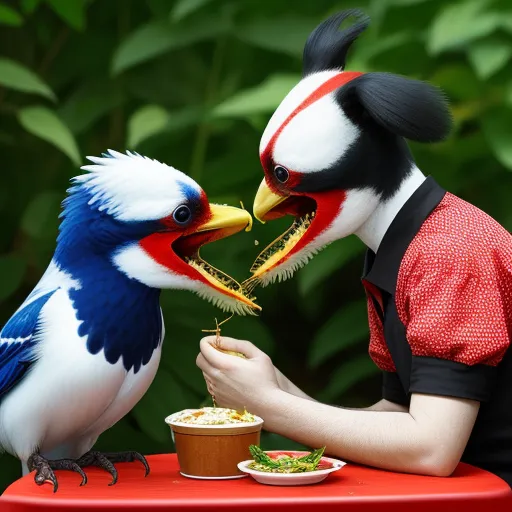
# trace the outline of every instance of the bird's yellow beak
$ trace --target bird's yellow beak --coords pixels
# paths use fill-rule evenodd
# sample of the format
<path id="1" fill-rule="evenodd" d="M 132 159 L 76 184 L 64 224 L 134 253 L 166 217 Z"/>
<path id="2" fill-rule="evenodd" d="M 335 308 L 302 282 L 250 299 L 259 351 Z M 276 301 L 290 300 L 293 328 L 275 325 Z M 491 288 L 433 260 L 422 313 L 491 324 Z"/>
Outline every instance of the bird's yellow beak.
<path id="1" fill-rule="evenodd" d="M 253 206 L 253 213 L 255 218 L 262 223 L 265 223 L 265 215 L 278 205 L 287 199 L 287 196 L 282 196 L 273 192 L 268 186 L 265 179 L 263 179 L 256 194 Z"/>
<path id="2" fill-rule="evenodd" d="M 211 215 L 208 221 L 198 227 L 197 232 L 209 231 L 219 229 L 238 228 L 239 231 L 245 228 L 246 232 L 252 229 L 253 218 L 247 210 L 235 207 L 215 204 L 210 204 L 210 209 Z"/>

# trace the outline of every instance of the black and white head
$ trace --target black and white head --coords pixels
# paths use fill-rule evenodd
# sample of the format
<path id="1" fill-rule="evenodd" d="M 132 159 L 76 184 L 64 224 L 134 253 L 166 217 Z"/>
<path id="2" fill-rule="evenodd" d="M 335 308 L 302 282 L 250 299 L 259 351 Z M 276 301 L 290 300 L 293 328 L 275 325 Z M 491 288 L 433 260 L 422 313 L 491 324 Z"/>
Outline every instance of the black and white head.
<path id="1" fill-rule="evenodd" d="M 295 219 L 292 227 L 263 251 L 256 260 L 251 270 L 253 275 L 246 283 L 247 288 L 287 278 L 304 265 L 320 250 L 330 243 L 358 231 L 380 203 L 391 198 L 411 171 L 414 164 L 406 139 L 427 143 L 441 141 L 450 133 L 451 117 L 446 99 L 440 90 L 428 83 L 388 73 L 376 72 L 365 73 L 345 71 L 345 63 L 350 46 L 369 24 L 369 18 L 358 10 L 349 10 L 334 15 L 319 25 L 308 37 L 303 54 L 303 78 L 287 95 L 272 116 L 261 138 L 260 157 L 265 176 L 257 192 L 254 203 L 254 217 L 263 222 L 291 214 Z M 356 22 L 341 31 L 340 24 L 353 16 Z"/>

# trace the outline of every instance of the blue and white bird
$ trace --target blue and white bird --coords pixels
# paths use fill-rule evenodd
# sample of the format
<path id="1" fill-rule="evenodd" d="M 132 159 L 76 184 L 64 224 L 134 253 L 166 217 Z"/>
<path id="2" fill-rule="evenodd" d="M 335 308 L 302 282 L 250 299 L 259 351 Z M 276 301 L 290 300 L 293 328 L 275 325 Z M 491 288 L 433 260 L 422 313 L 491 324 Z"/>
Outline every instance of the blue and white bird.
<path id="1" fill-rule="evenodd" d="M 117 478 L 114 462 L 140 460 L 148 468 L 144 457 L 135 452 L 108 454 L 91 451 L 99 435 L 124 417 L 145 394 L 157 371 L 164 337 L 164 324 L 159 302 L 160 290 L 165 288 L 186 289 L 196 293 L 228 312 L 250 314 L 260 309 L 236 281 L 199 258 L 199 248 L 203 245 L 252 227 L 252 217 L 244 209 L 211 204 L 198 184 L 184 173 L 157 161 L 130 152 L 124 154 L 110 150 L 101 157 L 87 157 L 94 164 L 81 167 L 89 172 L 74 178 L 63 205 L 56 249 L 48 268 L 35 288 L 0 332 L 0 448 L 18 457 L 29 471 L 34 471 L 37 485 L 49 480 L 58 490 L 54 468 L 78 471 L 87 482 L 82 468 L 89 465 L 101 466 L 111 472 L 114 484 Z"/>

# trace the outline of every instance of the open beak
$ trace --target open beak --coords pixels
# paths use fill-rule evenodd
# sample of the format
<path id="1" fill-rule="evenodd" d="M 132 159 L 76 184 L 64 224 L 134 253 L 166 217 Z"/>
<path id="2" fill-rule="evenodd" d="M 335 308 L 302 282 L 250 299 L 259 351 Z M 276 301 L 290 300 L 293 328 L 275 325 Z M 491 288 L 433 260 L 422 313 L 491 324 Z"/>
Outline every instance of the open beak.
<path id="1" fill-rule="evenodd" d="M 250 231 L 252 227 L 252 217 L 248 211 L 238 208 L 224 205 L 210 204 L 210 209 L 211 215 L 207 221 L 196 229 L 196 232 L 213 231 L 211 230 L 227 229 L 234 232 L 240 231 L 245 228 L 246 231 Z"/>
<path id="2" fill-rule="evenodd" d="M 219 292 L 245 305 L 247 310 L 261 310 L 261 307 L 254 303 L 255 298 L 245 291 L 239 283 L 231 277 L 202 259 L 199 253 L 202 246 L 230 236 L 243 230 L 250 231 L 252 227 L 252 217 L 249 212 L 241 208 L 209 203 L 209 214 L 205 222 L 193 228 L 175 241 L 173 247 L 175 253 L 199 274 L 203 282 Z"/>
<path id="3" fill-rule="evenodd" d="M 274 193 L 268 186 L 265 179 L 263 179 L 259 187 L 255 197 L 253 208 L 254 217 L 262 223 L 265 223 L 265 215 L 272 210 L 278 205 L 286 200 L 288 196 L 282 196 Z"/>

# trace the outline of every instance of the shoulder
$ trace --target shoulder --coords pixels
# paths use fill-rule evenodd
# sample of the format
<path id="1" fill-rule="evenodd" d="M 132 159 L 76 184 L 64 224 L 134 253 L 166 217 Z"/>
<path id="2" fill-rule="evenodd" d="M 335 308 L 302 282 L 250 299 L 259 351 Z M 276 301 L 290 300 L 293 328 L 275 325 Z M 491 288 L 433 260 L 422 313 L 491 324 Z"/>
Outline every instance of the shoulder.
<path id="1" fill-rule="evenodd" d="M 36 328 L 40 315 L 41 311 L 46 304 L 57 290 L 50 290 L 27 300 L 15 313 L 9 320 L 0 332 L 0 338 L 1 342 L 5 342 L 14 341 L 18 342 L 26 340 L 30 338 Z"/>
<path id="2" fill-rule="evenodd" d="M 426 220 L 407 249 L 400 267 L 399 281 L 409 280 L 413 284 L 426 275 L 445 275 L 452 273 L 488 279 L 496 276 L 496 272 L 508 272 L 512 277 L 512 235 L 494 219 L 477 207 L 447 192 L 445 197 Z"/>

